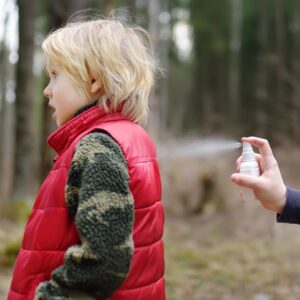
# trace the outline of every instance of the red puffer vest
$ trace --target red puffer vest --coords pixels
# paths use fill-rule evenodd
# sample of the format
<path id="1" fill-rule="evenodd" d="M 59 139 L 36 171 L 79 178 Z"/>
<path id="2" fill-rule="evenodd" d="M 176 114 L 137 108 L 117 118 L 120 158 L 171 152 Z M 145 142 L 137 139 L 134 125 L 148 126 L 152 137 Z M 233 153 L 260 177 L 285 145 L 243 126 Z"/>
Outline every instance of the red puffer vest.
<path id="1" fill-rule="evenodd" d="M 130 180 L 130 190 L 134 197 L 135 215 L 133 234 L 135 249 L 130 268 L 130 272 L 120 288 L 112 295 L 111 300 L 165 300 L 164 267 L 164 247 L 162 238 L 163 232 L 164 214 L 161 202 L 161 183 L 155 148 L 147 133 L 138 125 L 125 119 L 119 113 L 106 114 L 97 107 L 93 107 L 77 116 L 55 131 L 49 138 L 48 143 L 58 154 L 52 169 L 39 190 L 32 212 L 26 225 L 22 245 L 15 264 L 12 281 L 7 300 L 32 300 L 36 289 L 39 283 L 49 279 L 52 271 L 63 264 L 63 257 L 67 248 L 79 242 L 79 238 L 75 225 L 66 208 L 64 191 L 70 166 L 76 145 L 83 136 L 95 130 L 102 130 L 111 135 L 121 148 L 127 161 Z"/>

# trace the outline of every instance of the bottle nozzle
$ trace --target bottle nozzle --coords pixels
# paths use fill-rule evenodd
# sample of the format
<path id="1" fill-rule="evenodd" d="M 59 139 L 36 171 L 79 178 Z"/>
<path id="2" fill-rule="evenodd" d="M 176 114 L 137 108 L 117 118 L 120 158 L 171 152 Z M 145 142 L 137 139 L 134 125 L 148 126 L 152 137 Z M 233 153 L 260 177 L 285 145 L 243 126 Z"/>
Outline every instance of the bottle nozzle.
<path id="1" fill-rule="evenodd" d="M 242 159 L 243 162 L 255 161 L 255 153 L 253 149 L 251 144 L 247 142 L 243 142 L 243 146 Z"/>

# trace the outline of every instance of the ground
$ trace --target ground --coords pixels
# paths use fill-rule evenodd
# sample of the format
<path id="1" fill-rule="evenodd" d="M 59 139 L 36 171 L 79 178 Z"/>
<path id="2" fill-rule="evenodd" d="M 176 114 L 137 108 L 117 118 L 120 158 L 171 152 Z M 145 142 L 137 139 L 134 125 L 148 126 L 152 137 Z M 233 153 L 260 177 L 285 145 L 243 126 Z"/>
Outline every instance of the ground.
<path id="1" fill-rule="evenodd" d="M 166 272 L 167 300 L 177 300 L 181 299 L 192 300 L 279 300 L 285 299 L 292 300 L 300 299 L 300 263 L 299 256 L 300 242 L 299 238 L 291 238 L 299 229 L 291 225 L 275 224 L 273 216 L 257 212 L 257 220 L 264 228 L 259 232 L 248 229 L 244 219 L 240 228 L 232 228 L 240 224 L 235 224 L 236 220 L 230 219 L 230 213 L 226 216 L 182 217 L 166 216 L 165 240 L 166 254 Z M 11 275 L 11 268 L 1 268 L 0 279 L 0 299 L 5 299 Z M 255 203 L 250 203 L 246 209 L 253 208 Z M 3 220 L 1 225 L 3 237 Z M 253 226 L 249 221 L 249 227 Z M 4 231 L 9 234 L 8 230 Z"/>
<path id="2" fill-rule="evenodd" d="M 166 280 L 167 300 L 295 300 L 300 299 L 300 225 L 280 224 L 276 223 L 274 214 L 263 210 L 256 199 L 243 204 L 239 200 L 239 190 L 230 183 L 229 176 L 234 170 L 234 157 L 224 157 L 214 167 L 210 161 L 200 159 L 183 165 L 162 163 L 162 172 L 164 188 L 164 202 L 166 209 L 165 228 Z M 299 179 L 297 170 L 300 170 L 300 161 L 295 160 L 295 155 L 290 150 L 289 157 L 278 151 L 284 176 L 288 184 L 296 187 Z M 22 234 L 22 224 L 1 219 L 0 224 L 0 252 L 7 243 L 19 239 Z M 210 178 L 212 173 L 214 177 L 214 192 L 207 195 L 212 198 L 205 204 L 200 214 L 195 208 L 199 199 L 203 200 L 203 189 L 197 187 Z M 0 259 L 0 299 L 5 299 L 11 275 L 11 267 L 3 267 Z M 218 197 L 222 200 L 214 200 Z"/>
<path id="3" fill-rule="evenodd" d="M 9 286 L 11 275 L 12 270 L 10 265 L 12 264 L 13 257 L 4 255 L 4 250 L 6 253 L 8 248 L 15 247 L 14 245 L 20 241 L 22 234 L 23 221 L 19 223 L 8 219 L 1 218 L 0 223 L 0 254 L 1 252 L 0 260 L 0 299 L 7 299 L 5 298 Z"/>
<path id="4" fill-rule="evenodd" d="M 243 220 L 243 226 L 237 231 L 232 227 L 231 220 L 226 217 L 212 218 L 206 218 L 191 217 L 187 219 L 168 219 L 165 236 L 166 244 L 166 276 L 168 300 L 176 300 L 180 299 L 195 300 L 278 300 L 286 299 L 291 300 L 300 299 L 300 267 L 299 254 L 300 244 L 299 237 L 292 238 L 296 233 L 293 228 L 274 223 L 273 217 L 269 216 L 264 219 L 269 225 L 264 226 L 265 234 L 261 232 L 254 237 L 251 233 L 251 227 L 247 233 L 245 220 Z M 262 214 L 257 218 L 263 218 Z M 252 226 L 250 221 L 248 227 Z"/>

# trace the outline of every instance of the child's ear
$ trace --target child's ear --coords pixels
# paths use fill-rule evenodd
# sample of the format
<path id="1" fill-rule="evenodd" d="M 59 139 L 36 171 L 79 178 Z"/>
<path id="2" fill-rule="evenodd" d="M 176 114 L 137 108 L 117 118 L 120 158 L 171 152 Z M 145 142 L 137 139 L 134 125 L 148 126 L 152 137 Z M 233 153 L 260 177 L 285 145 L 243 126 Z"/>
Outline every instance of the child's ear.
<path id="1" fill-rule="evenodd" d="M 102 87 L 102 83 L 98 80 L 92 79 L 91 82 L 90 92 L 93 94 L 96 94 L 100 92 L 98 91 L 100 91 Z"/>

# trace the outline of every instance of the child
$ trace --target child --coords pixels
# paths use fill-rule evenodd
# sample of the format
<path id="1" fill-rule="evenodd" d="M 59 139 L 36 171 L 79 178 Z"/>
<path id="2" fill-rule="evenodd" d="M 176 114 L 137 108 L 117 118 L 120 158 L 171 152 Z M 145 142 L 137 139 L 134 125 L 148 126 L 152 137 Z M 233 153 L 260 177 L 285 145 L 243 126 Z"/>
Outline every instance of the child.
<path id="1" fill-rule="evenodd" d="M 107 20 L 99 19 L 90 21 L 71 23 L 49 35 L 42 45 L 50 81 L 43 94 L 49 99 L 49 107 L 54 110 L 53 117 L 59 128 L 48 138 L 48 143 L 57 153 L 53 167 L 40 189 L 25 229 L 22 245 L 14 267 L 13 277 L 8 296 L 8 300 L 93 299 L 123 300 L 128 299 L 165 300 L 163 228 L 164 214 L 161 199 L 161 183 L 155 147 L 147 134 L 140 125 L 146 120 L 148 109 L 148 95 L 153 84 L 155 61 L 145 43 L 148 37 L 143 28 L 124 26 L 120 21 L 113 19 Z"/>
<path id="2" fill-rule="evenodd" d="M 251 137 L 247 138 L 242 138 L 242 141 L 248 142 L 259 148 L 260 154 L 257 154 L 257 159 L 260 165 L 261 171 L 262 173 L 260 177 L 253 177 L 248 175 L 236 173 L 231 176 L 233 182 L 241 186 L 247 187 L 252 189 L 256 197 L 261 203 L 263 207 L 277 213 L 277 221 L 279 222 L 300 224 L 300 191 L 295 190 L 285 186 L 281 174 L 277 161 L 274 157 L 270 146 L 267 140 L 255 137 Z M 241 161 L 241 157 L 237 161 L 237 167 L 238 171 Z"/>

